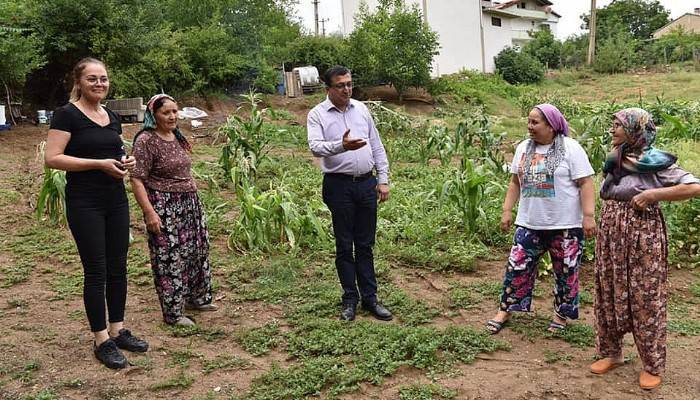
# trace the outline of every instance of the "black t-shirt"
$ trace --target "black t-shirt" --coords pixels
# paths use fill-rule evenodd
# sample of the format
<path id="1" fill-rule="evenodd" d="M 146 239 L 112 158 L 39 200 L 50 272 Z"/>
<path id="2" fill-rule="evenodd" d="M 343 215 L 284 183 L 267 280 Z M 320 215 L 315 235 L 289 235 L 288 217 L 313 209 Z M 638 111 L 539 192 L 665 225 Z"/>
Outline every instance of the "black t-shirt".
<path id="1" fill-rule="evenodd" d="M 122 132 L 120 119 L 118 115 L 105 107 L 110 121 L 105 127 L 99 125 L 90 119 L 72 103 L 56 108 L 49 128 L 69 132 L 71 136 L 64 151 L 65 155 L 81 158 L 94 159 L 106 159 L 110 158 L 120 160 L 125 151 L 121 137 Z M 123 185 L 123 180 L 114 178 L 99 170 L 88 170 L 77 172 L 68 172 L 66 176 L 68 185 L 74 187 Z"/>

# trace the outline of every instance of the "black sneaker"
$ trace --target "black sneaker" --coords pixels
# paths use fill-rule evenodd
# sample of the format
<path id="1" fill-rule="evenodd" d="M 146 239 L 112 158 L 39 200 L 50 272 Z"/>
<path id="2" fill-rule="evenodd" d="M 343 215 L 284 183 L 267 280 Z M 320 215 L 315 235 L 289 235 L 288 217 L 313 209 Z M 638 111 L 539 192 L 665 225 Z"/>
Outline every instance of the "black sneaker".
<path id="1" fill-rule="evenodd" d="M 94 353 L 97 359 L 110 369 L 119 369 L 127 367 L 127 360 L 126 358 L 117 347 L 115 343 L 112 339 L 108 339 L 98 346 L 94 346 Z"/>
<path id="2" fill-rule="evenodd" d="M 123 328 L 118 331 L 119 335 L 112 338 L 117 347 L 121 349 L 133 352 L 146 352 L 148 349 L 148 343 L 132 335 L 128 329 Z"/>

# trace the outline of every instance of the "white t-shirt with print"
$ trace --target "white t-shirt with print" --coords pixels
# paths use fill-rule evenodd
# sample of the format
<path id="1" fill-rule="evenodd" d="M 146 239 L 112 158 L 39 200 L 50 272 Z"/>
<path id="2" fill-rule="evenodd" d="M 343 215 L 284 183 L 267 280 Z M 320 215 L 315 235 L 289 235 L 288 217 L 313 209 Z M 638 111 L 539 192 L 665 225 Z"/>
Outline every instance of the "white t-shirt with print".
<path id="1" fill-rule="evenodd" d="M 522 167 L 528 146 L 531 139 L 526 139 L 517 146 L 511 166 L 511 173 L 517 174 L 520 182 L 520 196 L 517 215 L 515 224 L 531 229 L 540 230 L 550 230 L 576 228 L 581 228 L 583 219 L 579 187 L 575 181 L 581 178 L 594 175 L 594 171 L 583 148 L 577 141 L 565 136 L 564 141 L 566 153 L 564 158 L 555 171 L 553 177 L 547 174 L 544 160 L 544 156 L 553 144 L 545 145 L 537 145 L 532 161 L 533 165 L 530 170 L 530 174 L 526 176 Z"/>

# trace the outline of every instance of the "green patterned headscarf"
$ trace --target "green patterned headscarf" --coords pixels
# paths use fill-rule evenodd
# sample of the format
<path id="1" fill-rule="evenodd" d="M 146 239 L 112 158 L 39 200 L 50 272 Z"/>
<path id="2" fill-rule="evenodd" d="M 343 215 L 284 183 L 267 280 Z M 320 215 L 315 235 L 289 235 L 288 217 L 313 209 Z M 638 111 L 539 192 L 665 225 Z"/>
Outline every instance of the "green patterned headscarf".
<path id="1" fill-rule="evenodd" d="M 623 176 L 634 173 L 640 174 L 653 173 L 667 168 L 675 163 L 677 159 L 676 155 L 653 148 L 657 131 L 651 114 L 640 108 L 626 108 L 614 114 L 613 118 L 621 123 L 628 140 L 620 145 L 614 147 L 607 157 L 603 169 L 604 173 L 612 173 L 616 184 Z"/>

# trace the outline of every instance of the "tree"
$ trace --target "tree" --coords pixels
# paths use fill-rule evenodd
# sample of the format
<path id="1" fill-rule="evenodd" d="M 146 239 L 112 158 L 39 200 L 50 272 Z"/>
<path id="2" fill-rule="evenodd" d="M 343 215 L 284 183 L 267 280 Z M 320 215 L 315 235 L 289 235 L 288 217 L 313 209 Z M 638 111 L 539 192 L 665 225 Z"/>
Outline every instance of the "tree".
<path id="1" fill-rule="evenodd" d="M 28 11 L 24 3 L 12 1 L 0 0 L 0 79 L 4 100 L 11 101 L 12 93 L 22 89 L 29 74 L 44 65 L 46 61 L 41 52 L 41 43 L 30 29 L 25 28 L 25 23 L 28 17 Z"/>
<path id="2" fill-rule="evenodd" d="M 544 65 L 549 68 L 554 69 L 559 68 L 561 61 L 562 43 L 556 39 L 549 29 L 542 29 L 537 31 L 530 31 L 529 33 L 531 40 L 524 45 L 523 51 L 539 60 Z"/>
<path id="3" fill-rule="evenodd" d="M 536 83 L 541 81 L 544 77 L 544 66 L 535 58 L 529 54 L 524 52 L 517 48 L 509 47 L 505 47 L 495 58 L 495 62 L 497 73 L 503 77 L 503 79 L 512 84 L 529 83 Z"/>
<path id="4" fill-rule="evenodd" d="M 402 0 L 380 0 L 378 7 L 374 13 L 370 13 L 366 7 L 362 6 L 355 22 L 356 28 L 349 38 L 350 53 L 352 54 L 351 67 L 361 83 L 388 83 L 395 87 L 401 99 L 407 87 L 424 87 L 429 83 L 433 57 L 438 54 L 438 36 L 427 24 L 417 6 L 407 8 Z"/>
<path id="5" fill-rule="evenodd" d="M 303 36 L 288 44 L 286 51 L 286 59 L 289 68 L 311 65 L 316 66 L 321 77 L 329 67 L 336 65 L 346 65 L 348 60 L 348 54 L 347 43 L 343 38 L 339 37 Z"/>
<path id="6" fill-rule="evenodd" d="M 568 38 L 562 43 L 561 56 L 561 64 L 565 67 L 579 67 L 584 65 L 587 60 L 587 50 L 589 42 L 588 39 L 588 32 L 580 35 L 575 35 Z"/>
<path id="7" fill-rule="evenodd" d="M 668 23 L 669 19 L 670 11 L 661 5 L 659 0 L 615 0 L 607 6 L 597 10 L 597 39 L 600 41 L 610 37 L 616 36 L 621 29 L 630 34 L 634 39 L 643 40 L 651 38 L 654 32 Z M 590 14 L 585 14 L 581 17 L 584 21 L 582 28 L 589 29 Z"/>
<path id="8" fill-rule="evenodd" d="M 614 36 L 608 37 L 599 43 L 597 50 L 596 58 L 593 65 L 593 69 L 598 72 L 611 74 L 625 72 L 635 64 L 637 60 L 636 58 L 637 54 L 635 50 L 636 46 L 635 40 L 628 32 L 619 32 Z"/>

